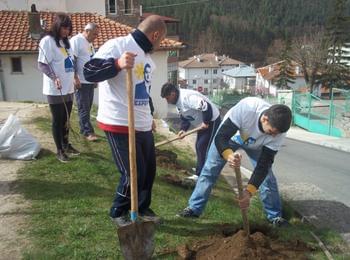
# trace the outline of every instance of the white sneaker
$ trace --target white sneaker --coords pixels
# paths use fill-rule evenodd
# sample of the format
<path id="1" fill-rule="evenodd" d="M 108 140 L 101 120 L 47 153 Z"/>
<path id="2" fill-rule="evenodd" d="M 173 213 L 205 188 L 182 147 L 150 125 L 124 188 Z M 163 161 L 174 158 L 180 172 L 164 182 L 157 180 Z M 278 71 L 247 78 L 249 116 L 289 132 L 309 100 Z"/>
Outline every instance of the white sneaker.
<path id="1" fill-rule="evenodd" d="M 198 179 L 198 176 L 197 175 L 193 175 L 185 178 L 188 180 L 190 180 L 196 183 Z"/>

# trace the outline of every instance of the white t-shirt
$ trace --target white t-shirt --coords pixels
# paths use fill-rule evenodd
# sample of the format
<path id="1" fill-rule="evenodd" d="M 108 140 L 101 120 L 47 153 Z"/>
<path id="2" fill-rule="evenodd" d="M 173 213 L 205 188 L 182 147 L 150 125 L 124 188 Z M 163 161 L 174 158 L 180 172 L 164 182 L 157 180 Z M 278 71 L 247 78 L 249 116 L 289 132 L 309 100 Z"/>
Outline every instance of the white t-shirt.
<path id="1" fill-rule="evenodd" d="M 62 90 L 61 88 L 62 95 L 70 94 L 74 92 L 73 79 L 74 81 L 74 72 L 73 57 L 71 51 L 71 49 L 67 49 L 63 47 L 57 47 L 56 43 L 53 37 L 48 35 L 43 38 L 40 42 L 39 47 L 40 45 L 39 51 L 38 62 L 49 64 L 51 68 L 55 74 L 60 80 L 62 85 Z M 43 77 L 43 95 L 61 95 L 60 91 L 56 87 L 54 81 L 52 80 L 44 74 Z M 63 42 L 61 40 L 59 45 L 64 46 Z"/>
<path id="2" fill-rule="evenodd" d="M 151 80 L 152 74 L 155 69 L 155 65 L 149 54 L 146 54 L 136 42 L 130 34 L 124 37 L 121 37 L 110 40 L 100 47 L 94 56 L 94 58 L 106 59 L 110 58 L 119 59 L 123 53 L 127 51 L 137 54 L 135 58 L 134 68 L 132 69 L 134 94 L 134 105 L 135 127 L 135 131 L 150 131 L 152 128 L 152 122 L 153 118 L 150 110 L 149 99 L 151 84 Z M 127 70 L 122 70 L 115 77 L 99 83 L 99 105 L 97 119 L 99 122 L 110 125 L 123 126 L 128 126 L 128 101 L 126 83 Z"/>
<path id="3" fill-rule="evenodd" d="M 200 125 L 203 121 L 202 114 L 203 111 L 207 111 L 208 107 L 207 103 L 211 104 L 212 112 L 212 116 L 211 121 L 216 120 L 219 115 L 219 111 L 217 107 L 206 97 L 197 91 L 185 89 L 179 89 L 179 97 L 176 106 L 179 113 L 186 119 L 190 121 L 191 125 L 195 127 Z"/>
<path id="4" fill-rule="evenodd" d="M 278 151 L 283 143 L 286 134 L 284 133 L 279 134 L 274 137 L 270 135 L 263 133 L 259 128 L 259 119 L 261 114 L 272 105 L 261 99 L 254 97 L 248 97 L 243 99 L 237 104 L 228 111 L 224 117 L 223 122 L 228 118 L 240 129 L 231 139 L 234 141 L 251 149 L 259 149 L 265 146 L 275 151 Z"/>
<path id="5" fill-rule="evenodd" d="M 92 43 L 88 42 L 87 39 L 82 35 L 84 34 L 79 33 L 71 38 L 70 40 L 71 48 L 73 52 L 73 54 L 76 58 L 77 66 L 77 72 L 81 83 L 90 83 L 91 85 L 91 82 L 86 81 L 86 80 L 83 73 L 83 68 L 84 64 L 90 60 L 95 53 L 95 51 Z"/>

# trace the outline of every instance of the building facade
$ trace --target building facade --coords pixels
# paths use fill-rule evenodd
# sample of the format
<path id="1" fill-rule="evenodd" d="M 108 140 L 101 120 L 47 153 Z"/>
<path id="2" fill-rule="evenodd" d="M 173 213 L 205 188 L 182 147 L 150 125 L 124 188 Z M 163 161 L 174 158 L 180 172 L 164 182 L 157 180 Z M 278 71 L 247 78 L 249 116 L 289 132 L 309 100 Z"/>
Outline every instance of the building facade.
<path id="1" fill-rule="evenodd" d="M 211 93 L 217 89 L 218 89 L 222 80 L 222 73 L 227 70 L 237 67 L 244 62 L 232 59 L 224 55 L 220 56 L 213 53 L 211 54 L 203 54 L 194 56 L 184 61 L 179 62 L 179 81 L 183 83 L 187 88 L 194 89 L 204 93 L 204 94 Z"/>

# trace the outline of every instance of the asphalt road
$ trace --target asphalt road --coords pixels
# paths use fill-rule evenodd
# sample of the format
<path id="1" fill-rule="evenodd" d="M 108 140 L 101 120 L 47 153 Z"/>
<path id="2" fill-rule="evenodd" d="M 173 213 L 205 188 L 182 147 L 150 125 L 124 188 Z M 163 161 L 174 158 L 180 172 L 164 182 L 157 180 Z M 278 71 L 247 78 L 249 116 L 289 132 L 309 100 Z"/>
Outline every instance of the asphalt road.
<path id="1" fill-rule="evenodd" d="M 329 148 L 287 138 L 284 147 L 278 153 L 275 158 L 273 169 L 280 185 L 284 186 L 296 183 L 310 184 L 310 186 L 317 187 L 322 191 L 322 198 L 326 197 L 331 200 L 335 200 L 341 202 L 350 207 L 350 154 L 345 152 L 340 151 Z M 243 164 L 243 166 L 251 170 L 253 169 L 250 163 L 245 157 Z"/>
<path id="2" fill-rule="evenodd" d="M 287 139 L 283 148 L 277 154 L 273 168 L 278 181 L 280 192 L 285 200 L 298 212 L 310 222 L 318 227 L 325 228 L 329 228 L 339 232 L 345 240 L 350 244 L 350 153 L 340 151 L 325 147 L 290 139 Z M 242 166 L 250 170 L 253 169 L 243 152 L 243 159 Z"/>

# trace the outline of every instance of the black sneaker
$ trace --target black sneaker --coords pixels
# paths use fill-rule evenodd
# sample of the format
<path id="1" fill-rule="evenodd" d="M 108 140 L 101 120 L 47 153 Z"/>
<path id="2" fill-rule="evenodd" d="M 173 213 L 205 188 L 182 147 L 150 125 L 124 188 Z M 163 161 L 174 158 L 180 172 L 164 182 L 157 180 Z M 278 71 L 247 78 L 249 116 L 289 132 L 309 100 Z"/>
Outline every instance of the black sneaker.
<path id="1" fill-rule="evenodd" d="M 153 210 L 149 208 L 150 209 L 146 209 L 146 210 L 139 213 L 140 218 L 144 221 L 151 221 L 158 225 L 162 223 L 162 219 L 158 216 L 155 214 Z"/>
<path id="2" fill-rule="evenodd" d="M 63 150 L 58 150 L 56 156 L 56 157 L 59 161 L 63 163 L 67 163 L 69 160 L 68 156 L 66 154 Z"/>
<path id="3" fill-rule="evenodd" d="M 69 145 L 65 148 L 64 147 L 65 152 L 69 154 L 70 155 L 75 156 L 80 155 L 80 152 L 74 148 L 71 144 L 67 144 Z"/>
<path id="4" fill-rule="evenodd" d="M 118 227 L 121 227 L 126 226 L 132 223 L 128 215 L 128 214 L 124 215 L 121 215 L 123 216 L 113 218 L 111 217 L 112 222 Z"/>
<path id="5" fill-rule="evenodd" d="M 186 208 L 182 210 L 182 211 L 175 215 L 178 217 L 191 218 L 197 218 L 200 216 L 196 214 L 195 214 L 193 210 L 191 208 L 187 207 Z"/>
<path id="6" fill-rule="evenodd" d="M 281 217 L 277 217 L 271 220 L 269 220 L 270 222 L 273 226 L 274 227 L 286 227 L 290 226 L 290 223 L 285 219 Z"/>

